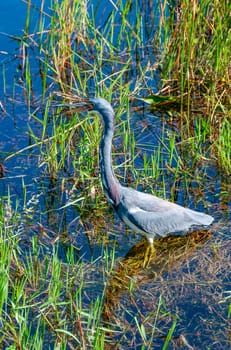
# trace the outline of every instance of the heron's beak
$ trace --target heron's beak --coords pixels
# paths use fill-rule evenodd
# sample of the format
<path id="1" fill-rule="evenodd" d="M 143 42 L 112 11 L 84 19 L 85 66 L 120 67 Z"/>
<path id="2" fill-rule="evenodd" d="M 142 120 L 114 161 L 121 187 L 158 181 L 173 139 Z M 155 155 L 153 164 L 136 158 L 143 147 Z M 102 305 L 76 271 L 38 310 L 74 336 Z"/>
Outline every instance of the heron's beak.
<path id="1" fill-rule="evenodd" d="M 63 104 L 56 105 L 56 107 L 60 107 L 62 108 L 62 112 L 64 111 L 69 113 L 80 112 L 91 110 L 93 109 L 93 104 L 89 102 L 91 101 L 86 100 L 85 101 L 75 102 L 71 103 Z"/>

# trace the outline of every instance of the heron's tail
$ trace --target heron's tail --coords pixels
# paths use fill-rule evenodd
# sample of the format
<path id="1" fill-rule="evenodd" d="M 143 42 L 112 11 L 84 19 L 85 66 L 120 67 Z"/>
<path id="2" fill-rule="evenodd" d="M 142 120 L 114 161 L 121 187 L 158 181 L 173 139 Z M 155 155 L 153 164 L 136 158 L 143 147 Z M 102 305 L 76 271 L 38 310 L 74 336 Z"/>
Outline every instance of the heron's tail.
<path id="1" fill-rule="evenodd" d="M 214 218 L 212 216 L 199 212 L 188 209 L 187 208 L 187 213 L 190 217 L 192 221 L 193 221 L 195 225 L 199 225 L 208 226 L 214 221 Z"/>

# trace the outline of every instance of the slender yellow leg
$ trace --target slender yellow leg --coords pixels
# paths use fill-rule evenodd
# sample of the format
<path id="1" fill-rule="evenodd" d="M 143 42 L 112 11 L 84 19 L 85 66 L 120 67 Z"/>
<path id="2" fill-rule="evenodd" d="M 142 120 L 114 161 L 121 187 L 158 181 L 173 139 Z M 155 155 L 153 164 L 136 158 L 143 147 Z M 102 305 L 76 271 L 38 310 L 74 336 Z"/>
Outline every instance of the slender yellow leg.
<path id="1" fill-rule="evenodd" d="M 154 243 L 149 241 L 145 252 L 144 258 L 143 267 L 148 267 L 150 262 L 152 258 L 155 253 L 155 249 L 153 245 L 153 244 Z"/>

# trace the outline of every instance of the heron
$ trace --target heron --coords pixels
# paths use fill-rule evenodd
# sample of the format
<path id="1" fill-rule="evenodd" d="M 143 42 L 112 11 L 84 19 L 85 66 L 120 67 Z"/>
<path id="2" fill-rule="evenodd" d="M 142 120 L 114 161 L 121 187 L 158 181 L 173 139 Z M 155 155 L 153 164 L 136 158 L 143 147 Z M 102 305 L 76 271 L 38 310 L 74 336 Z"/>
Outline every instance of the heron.
<path id="1" fill-rule="evenodd" d="M 214 220 L 212 216 L 176 204 L 148 193 L 145 193 L 129 187 L 123 186 L 119 181 L 115 175 L 112 163 L 112 143 L 114 132 L 114 119 L 115 113 L 110 103 L 103 98 L 92 98 L 87 101 L 76 104 L 80 106 L 85 106 L 87 110 L 96 111 L 100 116 L 104 124 L 99 150 L 99 160 L 102 184 L 108 201 L 111 205 L 118 216 L 128 227 L 146 237 L 149 244 L 149 253 L 147 253 L 147 257 L 154 248 L 153 247 L 154 238 L 165 237 L 171 234 L 176 234 L 182 231 L 184 233 L 188 231 L 192 226 L 209 226 Z"/>

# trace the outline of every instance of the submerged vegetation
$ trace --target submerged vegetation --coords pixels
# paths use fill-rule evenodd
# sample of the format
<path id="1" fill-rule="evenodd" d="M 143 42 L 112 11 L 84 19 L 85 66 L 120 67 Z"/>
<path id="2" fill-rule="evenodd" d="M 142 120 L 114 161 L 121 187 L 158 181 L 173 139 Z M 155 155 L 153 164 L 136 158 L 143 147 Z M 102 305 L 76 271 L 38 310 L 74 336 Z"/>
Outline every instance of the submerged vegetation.
<path id="1" fill-rule="evenodd" d="M 10 102 L 14 106 L 24 99 L 27 109 L 23 116 L 27 145 L 4 154 L 4 165 L 0 165 L 0 181 L 4 181 L 9 162 L 26 157 L 25 165 L 30 164 L 36 170 L 32 175 L 34 182 L 26 183 L 22 174 L 20 198 L 13 196 L 10 187 L 3 193 L 0 204 L 0 348 L 9 349 L 138 349 L 167 348 L 170 343 L 172 349 L 199 347 L 206 348 L 228 349 L 230 344 L 230 242 L 228 223 L 230 185 L 228 179 L 231 171 L 230 84 L 230 51 L 231 43 L 228 1 L 196 1 L 166 2 L 122 1 L 94 2 L 78 0 L 49 1 L 49 5 L 43 0 L 39 9 L 28 0 L 24 35 L 19 39 L 20 47 Z M 210 232 L 156 241 L 158 255 L 146 271 L 141 264 L 144 241 L 139 242 L 127 253 L 127 247 L 133 246 L 135 236 L 130 232 L 116 233 L 120 224 L 113 225 L 113 215 L 103 196 L 100 183 L 97 151 L 101 133 L 100 121 L 85 114 L 62 109 L 61 104 L 97 95 L 114 103 L 117 124 L 114 143 L 115 171 L 122 182 L 186 205 L 191 201 L 192 206 L 208 211 L 218 220 L 214 235 Z M 38 19 L 36 29 L 30 25 L 35 12 Z"/>

